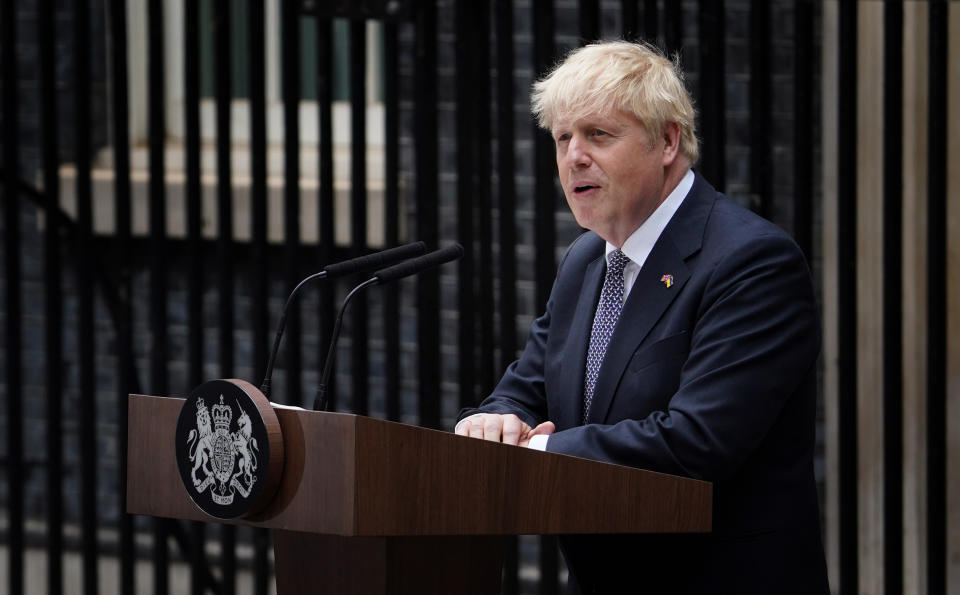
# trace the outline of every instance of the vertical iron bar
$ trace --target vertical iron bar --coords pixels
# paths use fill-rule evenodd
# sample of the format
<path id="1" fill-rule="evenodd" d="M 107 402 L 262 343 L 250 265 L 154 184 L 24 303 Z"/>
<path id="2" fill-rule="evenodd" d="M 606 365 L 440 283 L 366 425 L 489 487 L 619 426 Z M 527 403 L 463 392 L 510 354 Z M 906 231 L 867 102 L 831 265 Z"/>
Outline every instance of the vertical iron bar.
<path id="1" fill-rule="evenodd" d="M 682 2 L 678 1 L 666 1 L 664 4 L 665 22 L 664 29 L 665 29 L 664 38 L 667 50 L 671 56 L 682 51 L 683 47 L 683 13 Z M 705 0 L 711 3 L 722 3 L 722 0 Z M 703 33 L 703 29 L 701 29 L 701 36 Z"/>
<path id="2" fill-rule="evenodd" d="M 479 226 L 479 311 L 481 323 L 478 330 L 480 338 L 479 373 L 477 378 L 481 386 L 481 395 L 492 390 L 499 375 L 494 363 L 494 327 L 493 248 L 492 225 L 493 210 L 491 193 L 492 149 L 489 134 L 491 126 L 490 57 L 490 5 L 486 3 L 473 3 L 478 41 L 475 52 L 473 71 L 484 75 L 483 79 L 477 78 L 478 85 L 474 94 L 476 109 L 474 124 L 475 164 L 474 170 Z"/>
<path id="3" fill-rule="evenodd" d="M 317 15 L 316 20 L 317 42 L 317 84 L 319 121 L 318 126 L 319 149 L 318 154 L 319 190 L 318 201 L 318 240 L 317 257 L 322 266 L 333 262 L 335 247 L 333 144 L 332 110 L 333 94 L 333 68 L 332 63 L 333 21 Z M 332 334 L 333 322 L 335 318 L 334 283 L 324 283 L 320 285 L 318 302 L 319 328 L 318 344 L 320 353 L 317 360 L 321 369 Z M 333 373 L 328 386 L 329 410 L 336 410 L 336 374 Z"/>
<path id="4" fill-rule="evenodd" d="M 184 0 L 184 69 L 185 159 L 186 184 L 187 246 L 189 255 L 188 292 L 189 359 L 188 374 L 190 387 L 195 386 L 202 382 L 203 344 L 202 339 L 202 306 L 203 280 L 201 222 L 201 170 L 199 66 L 199 4 L 190 0 Z"/>
<path id="5" fill-rule="evenodd" d="M 94 428 L 96 424 L 96 403 L 94 365 L 94 264 L 92 229 L 92 212 L 90 118 L 90 33 L 89 2 L 81 0 L 75 4 L 74 26 L 75 94 L 74 114 L 78 237 L 77 253 L 78 325 L 77 343 L 80 384 L 80 428 Z M 97 500 L 96 462 L 97 458 L 96 432 L 80 432 L 81 476 L 81 530 L 83 581 L 85 593 L 96 593 L 98 589 Z"/>
<path id="6" fill-rule="evenodd" d="M 260 3 L 252 1 L 249 5 L 249 40 L 251 151 L 251 206 L 253 268 L 251 276 L 251 290 L 253 305 L 253 328 L 254 334 L 253 357 L 254 376 L 258 378 L 263 376 L 266 360 L 268 311 L 267 307 L 269 271 L 267 259 L 268 255 L 267 220 L 267 150 L 266 117 L 265 44 L 265 7 Z"/>
<path id="7" fill-rule="evenodd" d="M 55 72 L 55 42 L 57 38 L 52 0 L 40 0 L 37 9 L 37 38 L 39 43 L 42 144 L 46 228 L 44 236 L 45 265 L 44 270 L 45 303 L 46 417 L 46 450 L 47 466 L 46 481 L 47 503 L 46 513 L 47 531 L 47 576 L 48 594 L 61 593 L 63 588 L 63 528 L 62 475 L 63 471 L 62 442 L 62 333 L 63 318 L 62 309 L 61 268 L 58 216 L 60 191 L 56 77 Z"/>
<path id="8" fill-rule="evenodd" d="M 420 3 L 417 10 L 416 35 L 415 98 L 414 121 L 416 144 L 416 194 L 417 236 L 429 246 L 436 246 L 439 238 L 438 205 L 437 185 L 438 181 L 437 127 L 437 87 L 436 76 L 437 60 L 436 51 L 437 37 L 436 8 L 428 3 Z M 432 270 L 418 275 L 416 292 L 418 305 L 417 328 L 418 343 L 419 425 L 432 428 L 440 428 L 440 376 L 438 366 L 440 359 L 440 285 L 437 270 Z"/>
<path id="9" fill-rule="evenodd" d="M 579 10 L 580 32 L 580 40 L 582 45 L 598 40 L 601 36 L 600 27 L 600 6 L 598 0 L 579 0 L 578 4 Z"/>
<path id="10" fill-rule="evenodd" d="M 555 247 L 556 243 L 555 210 L 557 201 L 554 178 L 555 174 L 555 154 L 552 138 L 538 127 L 533 131 L 534 143 L 535 189 L 534 209 L 535 227 L 534 232 L 536 309 L 545 308 L 555 274 Z M 534 40 L 534 74 L 538 77 L 544 76 L 555 58 L 554 33 L 555 24 L 553 0 L 533 0 Z M 545 595 L 558 593 L 558 552 L 556 536 L 541 536 L 540 541 L 540 593 Z"/>
<path id="11" fill-rule="evenodd" d="M 212 25 L 215 60 L 214 78 L 216 134 L 217 208 L 217 246 L 216 251 L 218 283 L 218 332 L 220 375 L 225 378 L 234 377 L 234 327 L 235 271 L 233 261 L 233 213 L 231 147 L 232 130 L 231 123 L 231 105 L 232 99 L 231 4 L 230 0 L 214 0 Z M 236 529 L 234 525 L 220 525 L 220 542 L 221 594 L 233 595 L 236 588 Z"/>
<path id="12" fill-rule="evenodd" d="M 516 595 L 520 592 L 519 569 L 519 538 L 515 535 L 509 535 L 504 537 L 504 554 L 503 571 L 501 589 L 501 595 Z"/>
<path id="13" fill-rule="evenodd" d="M 219 334 L 221 375 L 231 378 L 234 373 L 233 304 L 234 292 L 234 268 L 232 263 L 233 225 L 231 146 L 232 129 L 230 116 L 232 95 L 231 62 L 230 0 L 215 0 L 213 20 L 213 32 L 216 67 L 214 71 L 216 126 L 217 215 L 217 258 L 219 306 Z"/>
<path id="14" fill-rule="evenodd" d="M 477 71 L 473 70 L 471 62 L 473 49 L 477 42 L 474 16 L 470 8 L 471 0 L 460 0 L 456 5 L 456 82 L 457 228 L 458 241 L 465 246 L 464 256 L 458 263 L 458 342 L 459 372 L 459 404 L 460 408 L 476 406 L 476 355 L 475 326 L 477 314 L 474 284 L 476 278 L 475 263 L 474 210 L 477 200 L 475 184 L 476 147 L 474 126 L 477 108 L 475 101 Z"/>
<path id="15" fill-rule="evenodd" d="M 251 175 L 252 269 L 250 277 L 252 308 L 254 378 L 262 378 L 265 370 L 268 344 L 268 301 L 269 269 L 267 259 L 267 147 L 266 124 L 265 41 L 265 8 L 262 2 L 249 2 L 248 14 L 250 63 Z M 270 578 L 268 559 L 269 535 L 265 529 L 255 529 L 254 534 L 254 594 L 266 595 Z"/>
<path id="16" fill-rule="evenodd" d="M 203 272 L 201 225 L 200 117 L 199 68 L 199 3 L 193 0 L 184 0 L 184 70 L 185 158 L 186 186 L 185 191 L 187 223 L 188 275 L 187 299 L 188 303 L 188 343 L 189 363 L 188 368 L 189 386 L 194 387 L 202 383 L 203 347 L 203 318 L 202 314 Z M 200 595 L 205 591 L 206 563 L 204 548 L 206 535 L 204 523 L 191 522 L 189 526 L 189 544 L 191 591 L 194 595 Z"/>
<path id="17" fill-rule="evenodd" d="M 131 195 L 130 164 L 126 4 L 124 0 L 112 0 L 110 5 L 112 73 L 112 98 L 114 161 L 114 176 L 116 245 L 120 264 L 120 291 L 121 297 L 117 335 L 118 427 L 120 450 L 119 484 L 120 488 L 119 535 L 120 574 L 119 579 L 120 593 L 134 593 L 134 565 L 135 561 L 133 517 L 125 512 L 127 492 L 126 488 L 128 395 L 137 391 L 132 332 L 131 273 Z"/>
<path id="18" fill-rule="evenodd" d="M 281 6 L 282 20 L 282 64 L 284 127 L 284 157 L 285 171 L 284 194 L 284 271 L 286 292 L 292 291 L 299 282 L 301 276 L 298 264 L 300 241 L 300 171 L 299 104 L 301 92 L 300 77 L 300 59 L 299 18 L 296 2 L 282 2 Z M 293 305 L 288 313 L 288 322 L 286 330 L 287 372 L 286 403 L 296 405 L 302 403 L 302 365 L 300 303 Z"/>
<path id="19" fill-rule="evenodd" d="M 772 161 L 773 149 L 772 137 L 773 131 L 772 117 L 771 84 L 772 79 L 770 55 L 771 51 L 770 26 L 770 3 L 766 0 L 751 0 L 750 7 L 750 160 L 750 169 L 752 193 L 759 197 L 759 213 L 769 220 L 773 214 L 773 165 Z M 721 166 L 725 171 L 725 163 L 721 162 Z"/>
<path id="20" fill-rule="evenodd" d="M 2 107 L 3 125 L 2 169 L 4 181 L 4 248 L 6 275 L 6 335 L 5 339 L 6 359 L 7 445 L 7 471 L 9 528 L 8 533 L 8 585 L 11 595 L 22 595 L 24 585 L 24 498 L 21 479 L 24 472 L 23 458 L 22 401 L 22 328 L 20 203 L 17 189 L 19 182 L 19 163 L 18 70 L 16 62 L 16 3 L 6 1 L 0 8 L 0 53 L 2 81 Z"/>
<path id="21" fill-rule="evenodd" d="M 724 4 L 721 0 L 701 0 L 699 14 L 700 56 L 700 85 L 701 133 L 704 140 L 701 153 L 701 170 L 706 178 L 721 192 L 725 187 L 725 144 L 726 140 L 725 119 L 725 37 Z"/>
<path id="22" fill-rule="evenodd" d="M 496 5 L 497 109 L 497 147 L 499 266 L 499 297 L 500 312 L 499 339 L 500 353 L 499 370 L 504 370 L 516 357 L 517 348 L 516 339 L 516 219 L 514 95 L 514 25 L 512 0 L 498 0 Z M 516 595 L 519 591 L 518 540 L 516 536 L 507 536 L 505 546 L 502 590 L 505 595 Z"/>
<path id="23" fill-rule="evenodd" d="M 857 323 L 857 247 L 857 178 L 857 47 L 858 41 L 857 2 L 845 2 L 839 6 L 839 57 L 838 88 L 839 114 L 837 242 L 838 246 L 837 290 L 838 294 L 838 426 L 839 530 L 840 593 L 857 593 L 858 589 L 857 418 Z"/>
<path id="24" fill-rule="evenodd" d="M 545 308 L 555 273 L 555 258 L 554 254 L 556 241 L 555 222 L 555 209 L 557 201 L 554 178 L 556 165 L 553 142 L 548 133 L 535 127 L 534 136 L 535 198 L 535 228 L 534 232 L 536 308 Z M 544 76 L 554 59 L 554 8 L 552 0 L 533 0 L 534 37 L 534 74 L 538 77 Z"/>
<path id="25" fill-rule="evenodd" d="M 165 83 L 163 33 L 163 0 L 149 0 L 148 5 L 148 32 L 149 54 L 148 72 L 149 132 L 150 280 L 150 312 L 153 346 L 151 358 L 151 388 L 153 394 L 166 395 L 168 390 L 166 369 L 167 357 L 167 323 L 166 312 L 167 278 L 165 206 L 165 104 Z M 163 595 L 169 591 L 169 556 L 167 546 L 168 529 L 166 520 L 156 518 L 153 522 L 154 530 L 154 592 Z"/>
<path id="26" fill-rule="evenodd" d="M 903 592 L 903 499 L 902 414 L 903 410 L 902 293 L 902 216 L 903 30 L 903 9 L 901 0 L 887 0 L 884 7 L 883 160 L 883 427 L 884 444 L 883 491 L 884 595 L 896 595 Z"/>
<path id="27" fill-rule="evenodd" d="M 363 254 L 367 247 L 366 137 L 366 23 L 362 18 L 350 21 L 350 56 L 351 148 L 351 252 L 354 257 Z M 353 412 L 363 415 L 368 415 L 368 330 L 367 319 L 368 304 L 366 292 L 354 297 L 351 306 L 352 332 L 351 336 L 352 390 Z"/>
<path id="28" fill-rule="evenodd" d="M 812 106 L 814 50 L 813 0 L 796 0 L 794 7 L 794 45 L 795 49 L 794 64 L 794 162 L 793 203 L 794 237 L 806 257 L 808 263 L 813 263 L 813 207 L 814 203 L 813 186 L 813 131 L 815 126 Z"/>
<path id="29" fill-rule="evenodd" d="M 622 35 L 624 39 L 633 41 L 640 38 L 640 31 L 639 22 L 640 14 L 638 8 L 638 0 L 621 0 Z"/>
<path id="30" fill-rule="evenodd" d="M 942 0 L 929 0 L 929 42 L 928 157 L 927 301 L 928 315 L 927 359 L 927 589 L 930 594 L 947 593 L 946 429 L 946 389 L 947 311 L 946 307 L 948 270 L 947 265 L 947 138 L 948 120 L 947 87 L 948 75 L 947 32 L 948 4 Z"/>
<path id="31" fill-rule="evenodd" d="M 539 555 L 540 576 L 539 595 L 556 595 L 560 592 L 558 576 L 559 568 L 559 553 L 557 537 L 552 535 L 545 535 L 540 537 L 540 550 Z"/>
<path id="32" fill-rule="evenodd" d="M 499 299 L 501 316 L 499 334 L 500 356 L 499 370 L 504 370 L 516 357 L 517 348 L 516 333 L 516 206 L 515 165 L 514 79 L 513 0 L 497 0 L 497 151 L 499 235 L 499 266 L 500 270 Z"/>
<path id="33" fill-rule="evenodd" d="M 659 21 L 658 0 L 644 0 L 643 17 L 643 24 L 644 36 L 647 41 L 660 44 L 663 43 L 658 39 L 659 29 Z"/>
<path id="34" fill-rule="evenodd" d="M 384 70 L 385 124 L 384 218 L 385 242 L 387 246 L 399 245 L 399 221 L 400 215 L 399 192 L 399 89 L 398 63 L 399 47 L 396 22 L 389 20 L 384 22 L 384 44 L 381 58 Z M 398 291 L 385 291 L 383 295 L 384 310 L 383 314 L 385 365 L 385 388 L 386 418 L 395 421 L 400 421 L 400 312 Z"/>

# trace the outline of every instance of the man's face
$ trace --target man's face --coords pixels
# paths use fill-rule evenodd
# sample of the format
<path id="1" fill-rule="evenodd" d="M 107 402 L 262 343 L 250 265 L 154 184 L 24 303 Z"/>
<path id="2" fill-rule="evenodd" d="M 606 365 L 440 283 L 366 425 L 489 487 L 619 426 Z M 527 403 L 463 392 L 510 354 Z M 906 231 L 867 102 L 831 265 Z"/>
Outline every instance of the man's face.
<path id="1" fill-rule="evenodd" d="M 574 118 L 558 117 L 553 129 L 559 178 L 568 203 L 579 225 L 595 232 L 607 241 L 618 247 L 640 226 L 666 197 L 672 188 L 665 188 L 666 170 L 676 157 L 676 143 L 669 140 L 669 133 L 662 138 L 650 138 L 639 120 L 627 111 L 614 111 L 606 116 L 590 116 Z"/>

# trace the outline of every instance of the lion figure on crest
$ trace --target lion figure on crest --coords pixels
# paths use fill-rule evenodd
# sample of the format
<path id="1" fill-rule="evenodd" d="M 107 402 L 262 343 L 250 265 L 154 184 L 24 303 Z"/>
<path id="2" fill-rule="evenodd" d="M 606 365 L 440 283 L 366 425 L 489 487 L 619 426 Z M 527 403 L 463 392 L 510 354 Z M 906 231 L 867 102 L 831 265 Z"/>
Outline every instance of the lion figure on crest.
<path id="1" fill-rule="evenodd" d="M 213 451 L 211 422 L 209 412 L 203 400 L 199 399 L 196 405 L 197 409 L 197 429 L 191 429 L 188 436 L 189 458 L 193 465 L 191 476 L 195 487 L 199 486 L 203 480 L 197 478 L 197 471 L 202 468 L 207 477 L 212 473 L 209 463 Z"/>

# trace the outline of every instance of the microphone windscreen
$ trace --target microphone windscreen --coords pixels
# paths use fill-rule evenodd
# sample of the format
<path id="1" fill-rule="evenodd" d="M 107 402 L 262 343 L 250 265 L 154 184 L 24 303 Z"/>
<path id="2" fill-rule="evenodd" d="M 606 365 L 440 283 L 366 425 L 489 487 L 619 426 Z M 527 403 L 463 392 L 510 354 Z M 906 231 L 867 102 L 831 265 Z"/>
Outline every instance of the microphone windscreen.
<path id="1" fill-rule="evenodd" d="M 397 262 L 407 260 L 420 255 L 426 251 L 426 246 L 424 242 L 418 241 L 372 254 L 351 259 L 340 263 L 335 263 L 327 266 L 323 269 L 329 279 L 357 272 L 385 267 Z"/>
<path id="2" fill-rule="evenodd" d="M 418 273 L 424 270 L 461 258 L 464 252 L 463 247 L 459 244 L 454 244 L 427 254 L 392 266 L 378 271 L 373 276 L 378 278 L 380 283 L 385 283 Z"/>

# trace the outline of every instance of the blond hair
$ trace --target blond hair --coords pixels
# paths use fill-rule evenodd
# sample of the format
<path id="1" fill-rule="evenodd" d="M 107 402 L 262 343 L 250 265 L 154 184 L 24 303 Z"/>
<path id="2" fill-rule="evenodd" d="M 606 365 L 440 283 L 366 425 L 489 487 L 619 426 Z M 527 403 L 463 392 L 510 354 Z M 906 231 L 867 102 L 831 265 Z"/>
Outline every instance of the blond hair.
<path id="1" fill-rule="evenodd" d="M 678 64 L 671 61 L 658 49 L 650 44 L 621 41 L 608 41 L 591 44 L 573 51 L 545 77 L 534 83 L 531 98 L 531 110 L 542 128 L 551 130 L 558 117 L 569 117 L 575 119 L 592 114 L 604 116 L 614 111 L 623 110 L 633 114 L 653 138 L 662 135 L 667 124 L 676 121 L 680 130 L 679 150 L 693 165 L 698 159 L 698 142 L 695 132 L 695 114 L 691 99 L 684 85 L 682 72 Z"/>

